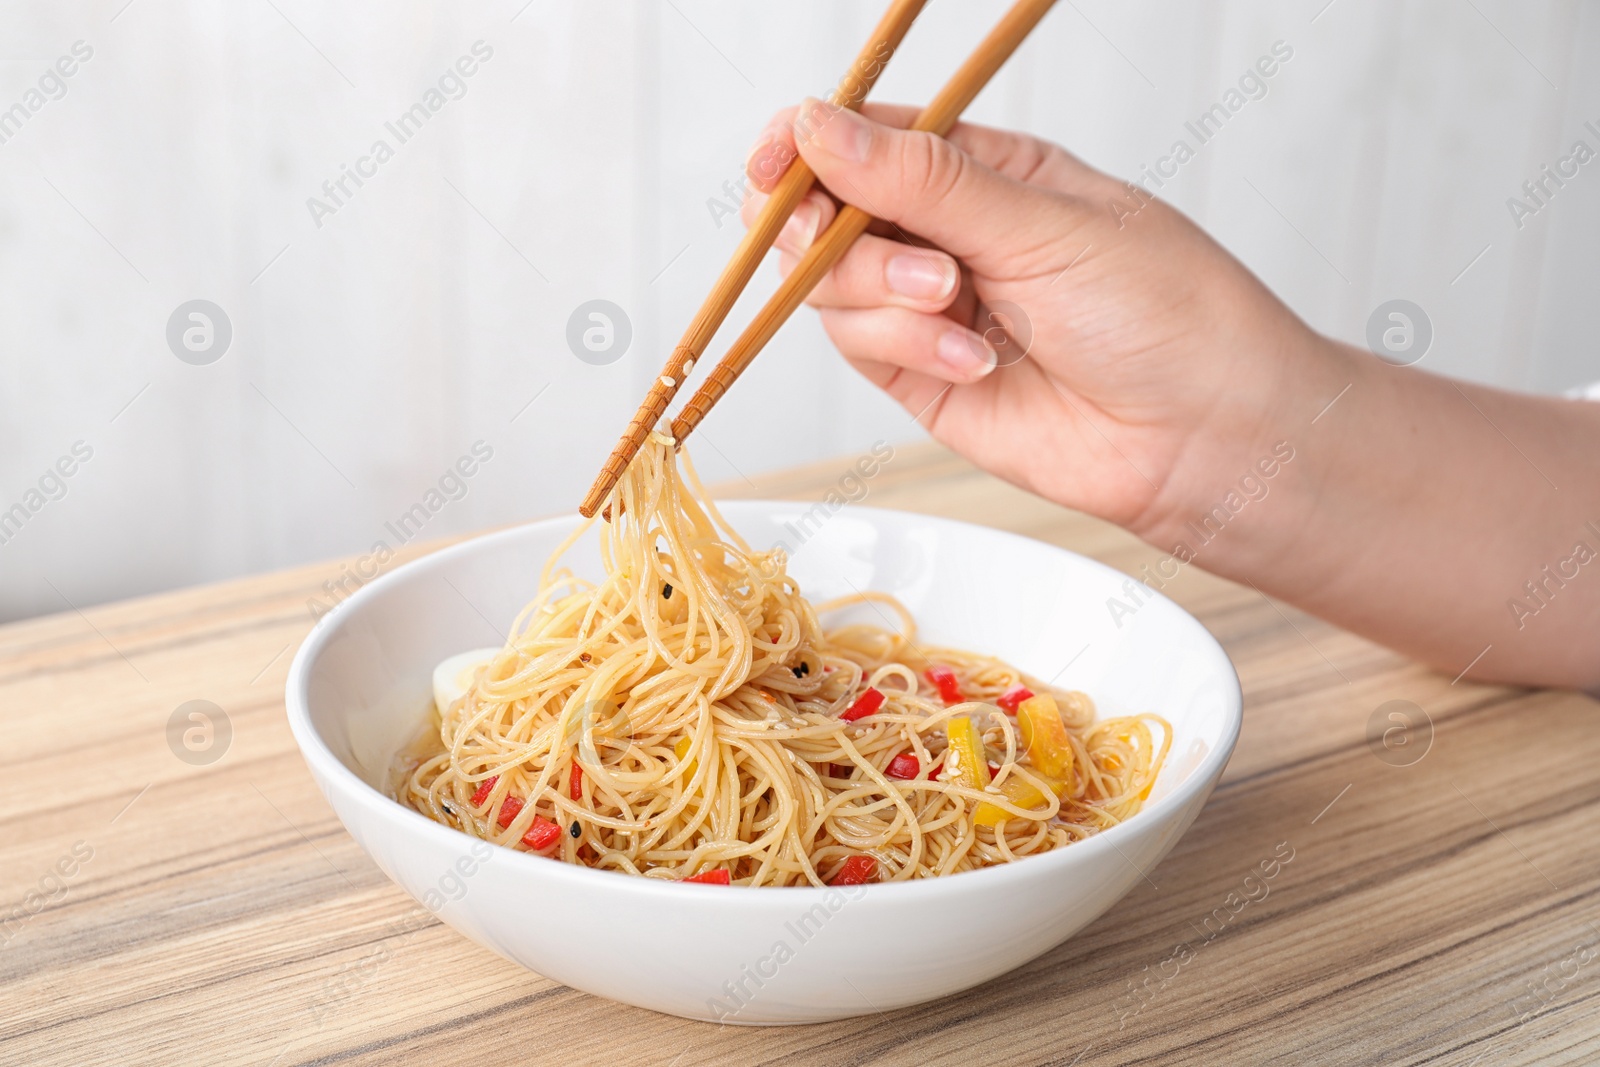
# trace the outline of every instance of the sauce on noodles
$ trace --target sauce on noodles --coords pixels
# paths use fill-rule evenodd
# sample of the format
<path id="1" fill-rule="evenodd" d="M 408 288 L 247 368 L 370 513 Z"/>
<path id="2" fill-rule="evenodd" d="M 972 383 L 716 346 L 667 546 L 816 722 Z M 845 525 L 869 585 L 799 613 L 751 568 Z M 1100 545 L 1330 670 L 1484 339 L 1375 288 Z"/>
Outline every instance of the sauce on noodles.
<path id="1" fill-rule="evenodd" d="M 559 565 L 566 550 L 594 524 L 584 522 L 545 564 L 537 596 L 518 617 L 508 642 L 396 761 L 395 798 L 435 820 L 484 840 L 587 866 L 664 879 L 759 886 L 846 884 L 931 877 L 1000 864 L 1070 844 L 1135 815 L 1151 790 L 1171 736 L 1166 723 L 1152 714 L 1099 720 L 1087 695 L 1055 689 L 989 656 L 919 645 L 910 613 L 885 594 L 869 593 L 812 606 L 786 572 L 782 549 L 757 553 L 722 519 L 687 463 L 681 472 L 669 441 L 653 434 L 612 496 L 613 519 L 599 528 L 604 579 L 586 583 Z M 852 624 L 825 631 L 818 617 L 853 605 L 885 625 Z"/>

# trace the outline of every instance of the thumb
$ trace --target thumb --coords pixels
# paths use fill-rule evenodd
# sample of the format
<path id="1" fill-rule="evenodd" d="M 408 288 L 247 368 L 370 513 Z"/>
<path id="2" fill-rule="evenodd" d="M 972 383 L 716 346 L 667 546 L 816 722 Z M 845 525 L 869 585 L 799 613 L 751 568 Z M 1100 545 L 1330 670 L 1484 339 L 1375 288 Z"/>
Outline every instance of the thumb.
<path id="1" fill-rule="evenodd" d="M 1091 209 L 1077 198 L 1006 177 L 965 153 L 944 138 L 926 132 L 898 129 L 812 98 L 803 102 L 792 122 L 795 143 L 801 156 L 828 190 L 847 203 L 928 240 L 982 271 L 986 258 L 1014 273 L 1019 246 L 1008 247 L 1007 235 L 1026 236 L 1025 249 L 1033 251 L 1090 221 Z"/>

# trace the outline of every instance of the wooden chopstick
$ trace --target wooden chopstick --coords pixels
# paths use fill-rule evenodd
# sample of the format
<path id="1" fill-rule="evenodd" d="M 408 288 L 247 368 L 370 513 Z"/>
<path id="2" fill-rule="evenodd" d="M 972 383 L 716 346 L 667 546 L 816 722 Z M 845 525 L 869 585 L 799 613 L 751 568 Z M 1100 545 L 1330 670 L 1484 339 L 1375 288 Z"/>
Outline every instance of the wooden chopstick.
<path id="1" fill-rule="evenodd" d="M 678 448 L 828 271 L 832 268 L 872 221 L 872 215 L 848 204 L 841 209 L 830 226 L 813 243 L 796 266 L 740 336 L 673 422 L 671 433 Z M 920 115 L 911 128 L 945 136 L 969 104 L 1050 9 L 1056 0 L 1018 0 Z"/>
<path id="2" fill-rule="evenodd" d="M 814 176 L 803 160 L 794 159 L 734 253 L 639 408 L 578 509 L 586 519 L 595 513 L 656 424 L 744 289 L 790 215 L 814 184 Z M 893 0 L 835 92 L 836 103 L 857 110 L 928 0 Z"/>

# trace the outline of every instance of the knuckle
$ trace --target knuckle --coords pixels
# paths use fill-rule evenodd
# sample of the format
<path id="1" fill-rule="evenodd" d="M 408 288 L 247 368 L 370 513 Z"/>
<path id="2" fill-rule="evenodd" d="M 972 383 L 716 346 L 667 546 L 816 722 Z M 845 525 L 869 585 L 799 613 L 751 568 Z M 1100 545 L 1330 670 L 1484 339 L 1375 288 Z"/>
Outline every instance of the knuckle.
<path id="1" fill-rule="evenodd" d="M 963 181 L 967 167 L 967 157 L 947 141 L 927 133 L 906 134 L 901 140 L 901 167 L 905 184 L 919 199 L 940 200 L 947 196 Z"/>
<path id="2" fill-rule="evenodd" d="M 869 300 L 875 302 L 883 295 L 886 288 L 883 278 L 882 263 L 869 263 L 859 244 L 840 260 L 827 274 L 819 288 L 826 284 L 834 295 L 850 294 L 858 302 Z"/>
<path id="3" fill-rule="evenodd" d="M 1041 173 L 1069 162 L 1070 158 L 1066 152 L 1058 147 L 1035 138 L 1023 138 L 1017 152 L 1018 162 L 1019 180 L 1026 184 L 1031 184 L 1037 180 Z"/>
<path id="4" fill-rule="evenodd" d="M 809 138 L 817 129 L 831 118 L 834 109 L 822 100 L 811 100 L 808 104 L 795 108 L 789 123 L 789 136 L 796 142 Z"/>
<path id="5" fill-rule="evenodd" d="M 819 310 L 818 317 L 833 344 L 846 358 L 850 358 L 855 347 L 855 339 L 849 328 L 849 319 L 838 309 L 824 308 Z"/>
<path id="6" fill-rule="evenodd" d="M 842 261 L 822 276 L 808 295 L 806 302 L 811 306 L 819 309 L 850 306 L 854 303 L 851 298 L 854 287 L 851 282 L 851 275 Z"/>

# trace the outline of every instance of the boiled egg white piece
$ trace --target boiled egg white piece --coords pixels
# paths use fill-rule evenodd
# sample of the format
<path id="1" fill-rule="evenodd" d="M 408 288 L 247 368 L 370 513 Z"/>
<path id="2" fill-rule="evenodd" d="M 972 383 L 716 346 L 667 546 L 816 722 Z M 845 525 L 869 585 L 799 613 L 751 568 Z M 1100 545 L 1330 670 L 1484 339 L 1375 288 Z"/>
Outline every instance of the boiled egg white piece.
<path id="1" fill-rule="evenodd" d="M 445 659 L 434 670 L 432 680 L 435 705 L 441 716 L 472 686 L 476 672 L 495 657 L 500 651 L 500 647 L 490 647 L 464 652 Z"/>

